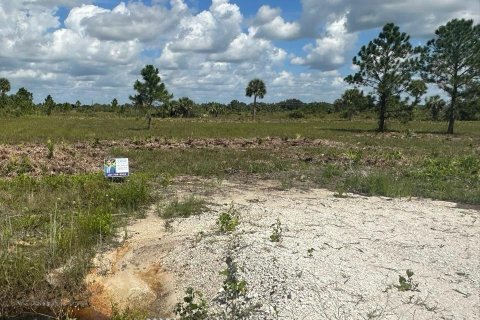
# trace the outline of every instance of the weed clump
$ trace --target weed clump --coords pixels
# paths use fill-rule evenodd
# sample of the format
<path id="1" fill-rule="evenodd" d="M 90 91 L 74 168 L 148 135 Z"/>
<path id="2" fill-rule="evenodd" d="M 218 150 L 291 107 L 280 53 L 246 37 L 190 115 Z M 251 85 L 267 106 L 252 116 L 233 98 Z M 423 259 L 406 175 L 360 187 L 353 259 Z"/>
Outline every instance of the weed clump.
<path id="1" fill-rule="evenodd" d="M 182 200 L 176 199 L 167 204 L 164 208 L 160 210 L 160 214 L 163 218 L 168 219 L 174 218 L 178 217 L 187 218 L 194 215 L 198 215 L 206 211 L 206 202 L 204 199 L 198 198 L 194 196 L 191 196 Z"/>
<path id="2" fill-rule="evenodd" d="M 50 138 L 49 140 L 48 138 L 47 143 L 47 151 L 48 149 L 47 157 L 48 159 L 52 159 L 54 157 L 54 153 L 55 145 Z"/>
<path id="3" fill-rule="evenodd" d="M 32 162 L 29 157 L 25 155 L 25 156 L 20 157 L 19 159 L 15 158 L 11 158 L 4 166 L 0 167 L 0 174 L 2 175 L 9 176 L 14 175 L 16 176 L 26 174 L 33 171 L 34 169 Z"/>
<path id="4" fill-rule="evenodd" d="M 203 297 L 203 294 L 199 291 L 195 291 L 190 287 L 186 289 L 186 294 L 182 302 L 177 303 L 174 310 L 175 314 L 182 320 L 199 320 L 208 319 L 208 307 L 206 301 Z"/>
<path id="5" fill-rule="evenodd" d="M 403 276 L 399 275 L 399 284 L 393 286 L 396 288 L 401 292 L 410 291 L 420 291 L 416 288 L 418 288 L 418 283 L 413 281 L 413 277 L 414 273 L 411 269 L 406 271 L 407 279 Z"/>
<path id="6" fill-rule="evenodd" d="M 275 223 L 271 225 L 272 230 L 272 234 L 270 236 L 270 241 L 273 242 L 280 242 L 282 238 L 282 234 L 283 230 L 281 226 L 281 222 L 279 218 L 278 217 Z"/>
<path id="7" fill-rule="evenodd" d="M 226 212 L 221 212 L 217 220 L 217 224 L 219 228 L 219 230 L 223 233 L 231 232 L 235 230 L 239 223 L 238 213 L 235 211 L 233 207 L 229 207 L 231 208 Z"/>
<path id="8" fill-rule="evenodd" d="M 254 312 L 259 308 L 259 305 L 253 304 L 248 301 L 247 295 L 248 289 L 246 281 L 241 279 L 238 273 L 238 266 L 229 253 L 226 258 L 227 268 L 220 273 L 225 276 L 223 283 L 223 290 L 217 299 L 224 307 L 221 314 L 219 316 L 220 319 L 249 319 Z"/>
<path id="9" fill-rule="evenodd" d="M 414 291 L 419 291 L 418 288 L 418 282 L 415 282 L 413 279 L 414 272 L 412 270 L 408 269 L 406 272 L 406 277 L 399 275 L 398 284 L 394 284 L 390 285 L 386 288 L 385 292 L 393 288 L 396 288 L 399 292 Z"/>

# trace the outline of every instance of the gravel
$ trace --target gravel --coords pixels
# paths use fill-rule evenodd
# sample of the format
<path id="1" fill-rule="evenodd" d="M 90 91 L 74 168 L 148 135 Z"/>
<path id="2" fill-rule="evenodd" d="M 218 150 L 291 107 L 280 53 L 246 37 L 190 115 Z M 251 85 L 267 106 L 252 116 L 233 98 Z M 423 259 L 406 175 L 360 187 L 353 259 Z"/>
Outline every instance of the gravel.
<path id="1" fill-rule="evenodd" d="M 226 257 L 231 257 L 238 267 L 238 278 L 247 281 L 247 294 L 236 301 L 243 307 L 253 307 L 246 319 L 480 319 L 480 233 L 478 208 L 466 207 L 452 203 L 422 199 L 394 199 L 379 197 L 366 197 L 348 194 L 346 198 L 336 198 L 332 192 L 320 189 L 300 190 L 280 190 L 274 182 L 259 181 L 248 184 L 221 182 L 207 198 L 210 211 L 199 216 L 173 220 L 170 231 L 165 231 L 164 222 L 158 217 L 150 216 L 129 228 L 135 231 L 127 243 L 134 252 L 124 264 L 135 261 L 137 270 L 145 270 L 156 264 L 162 271 L 162 279 L 169 279 L 161 292 L 157 292 L 157 300 L 170 301 L 156 304 L 151 313 L 172 310 L 173 302 L 182 300 L 186 288 L 191 287 L 202 292 L 212 312 L 224 312 L 228 307 L 221 298 L 224 294 L 222 287 L 225 276 L 219 273 L 226 269 Z M 216 222 L 219 214 L 233 208 L 239 215 L 240 223 L 234 232 L 226 234 L 219 232 Z M 399 291 L 399 276 L 406 277 L 407 270 L 413 270 L 412 284 L 418 284 L 417 290 Z M 270 240 L 276 221 L 280 222 L 280 242 Z M 192 187 L 183 189 L 178 193 L 185 196 L 202 192 Z M 148 227 L 150 237 L 143 236 L 140 224 Z"/>

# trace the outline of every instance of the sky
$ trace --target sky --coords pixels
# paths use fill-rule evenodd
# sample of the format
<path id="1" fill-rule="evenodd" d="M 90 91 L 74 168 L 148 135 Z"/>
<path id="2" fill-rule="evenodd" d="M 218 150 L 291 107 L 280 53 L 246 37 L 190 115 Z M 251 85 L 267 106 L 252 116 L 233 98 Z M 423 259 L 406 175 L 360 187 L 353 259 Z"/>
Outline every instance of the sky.
<path id="1" fill-rule="evenodd" d="M 360 47 L 376 37 L 385 23 L 393 22 L 410 35 L 412 44 L 419 45 L 434 37 L 435 29 L 454 18 L 465 18 L 480 23 L 480 0 L 472 0 L 207 0 L 150 0 L 136 1 L 90 0 L 0 0 L 0 76 L 9 79 L 13 93 L 21 87 L 25 87 L 34 94 L 35 103 L 42 102 L 49 93 L 56 102 L 109 103 L 114 97 L 123 104 L 133 92 L 133 82 L 140 77 L 140 70 L 147 64 L 155 65 L 168 90 L 177 98 L 187 96 L 197 102 L 217 101 L 227 103 L 232 100 L 249 101 L 245 94 L 245 87 L 252 78 L 261 78 L 267 86 L 266 103 L 296 98 L 306 102 L 315 101 L 334 102 L 348 87 L 343 78 L 356 71 L 351 62 Z"/>

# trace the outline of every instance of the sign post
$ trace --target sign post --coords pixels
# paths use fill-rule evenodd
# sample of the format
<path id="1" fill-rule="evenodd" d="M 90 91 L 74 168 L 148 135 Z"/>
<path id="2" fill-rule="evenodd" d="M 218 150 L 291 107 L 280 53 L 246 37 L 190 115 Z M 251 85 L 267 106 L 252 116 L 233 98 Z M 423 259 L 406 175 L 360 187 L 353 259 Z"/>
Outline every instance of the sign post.
<path id="1" fill-rule="evenodd" d="M 124 178 L 129 176 L 129 165 L 128 158 L 110 158 L 104 160 L 104 176 L 107 178 Z"/>

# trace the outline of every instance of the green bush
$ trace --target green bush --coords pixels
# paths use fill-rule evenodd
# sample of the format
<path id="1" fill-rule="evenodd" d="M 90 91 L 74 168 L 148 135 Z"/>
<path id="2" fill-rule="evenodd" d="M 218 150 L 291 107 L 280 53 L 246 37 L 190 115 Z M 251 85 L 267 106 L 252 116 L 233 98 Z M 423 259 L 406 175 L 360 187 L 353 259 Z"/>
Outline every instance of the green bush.
<path id="1" fill-rule="evenodd" d="M 293 111 L 289 113 L 288 112 L 288 117 L 292 119 L 300 119 L 305 117 L 305 114 L 302 112 L 298 110 L 294 110 L 296 111 Z"/>

